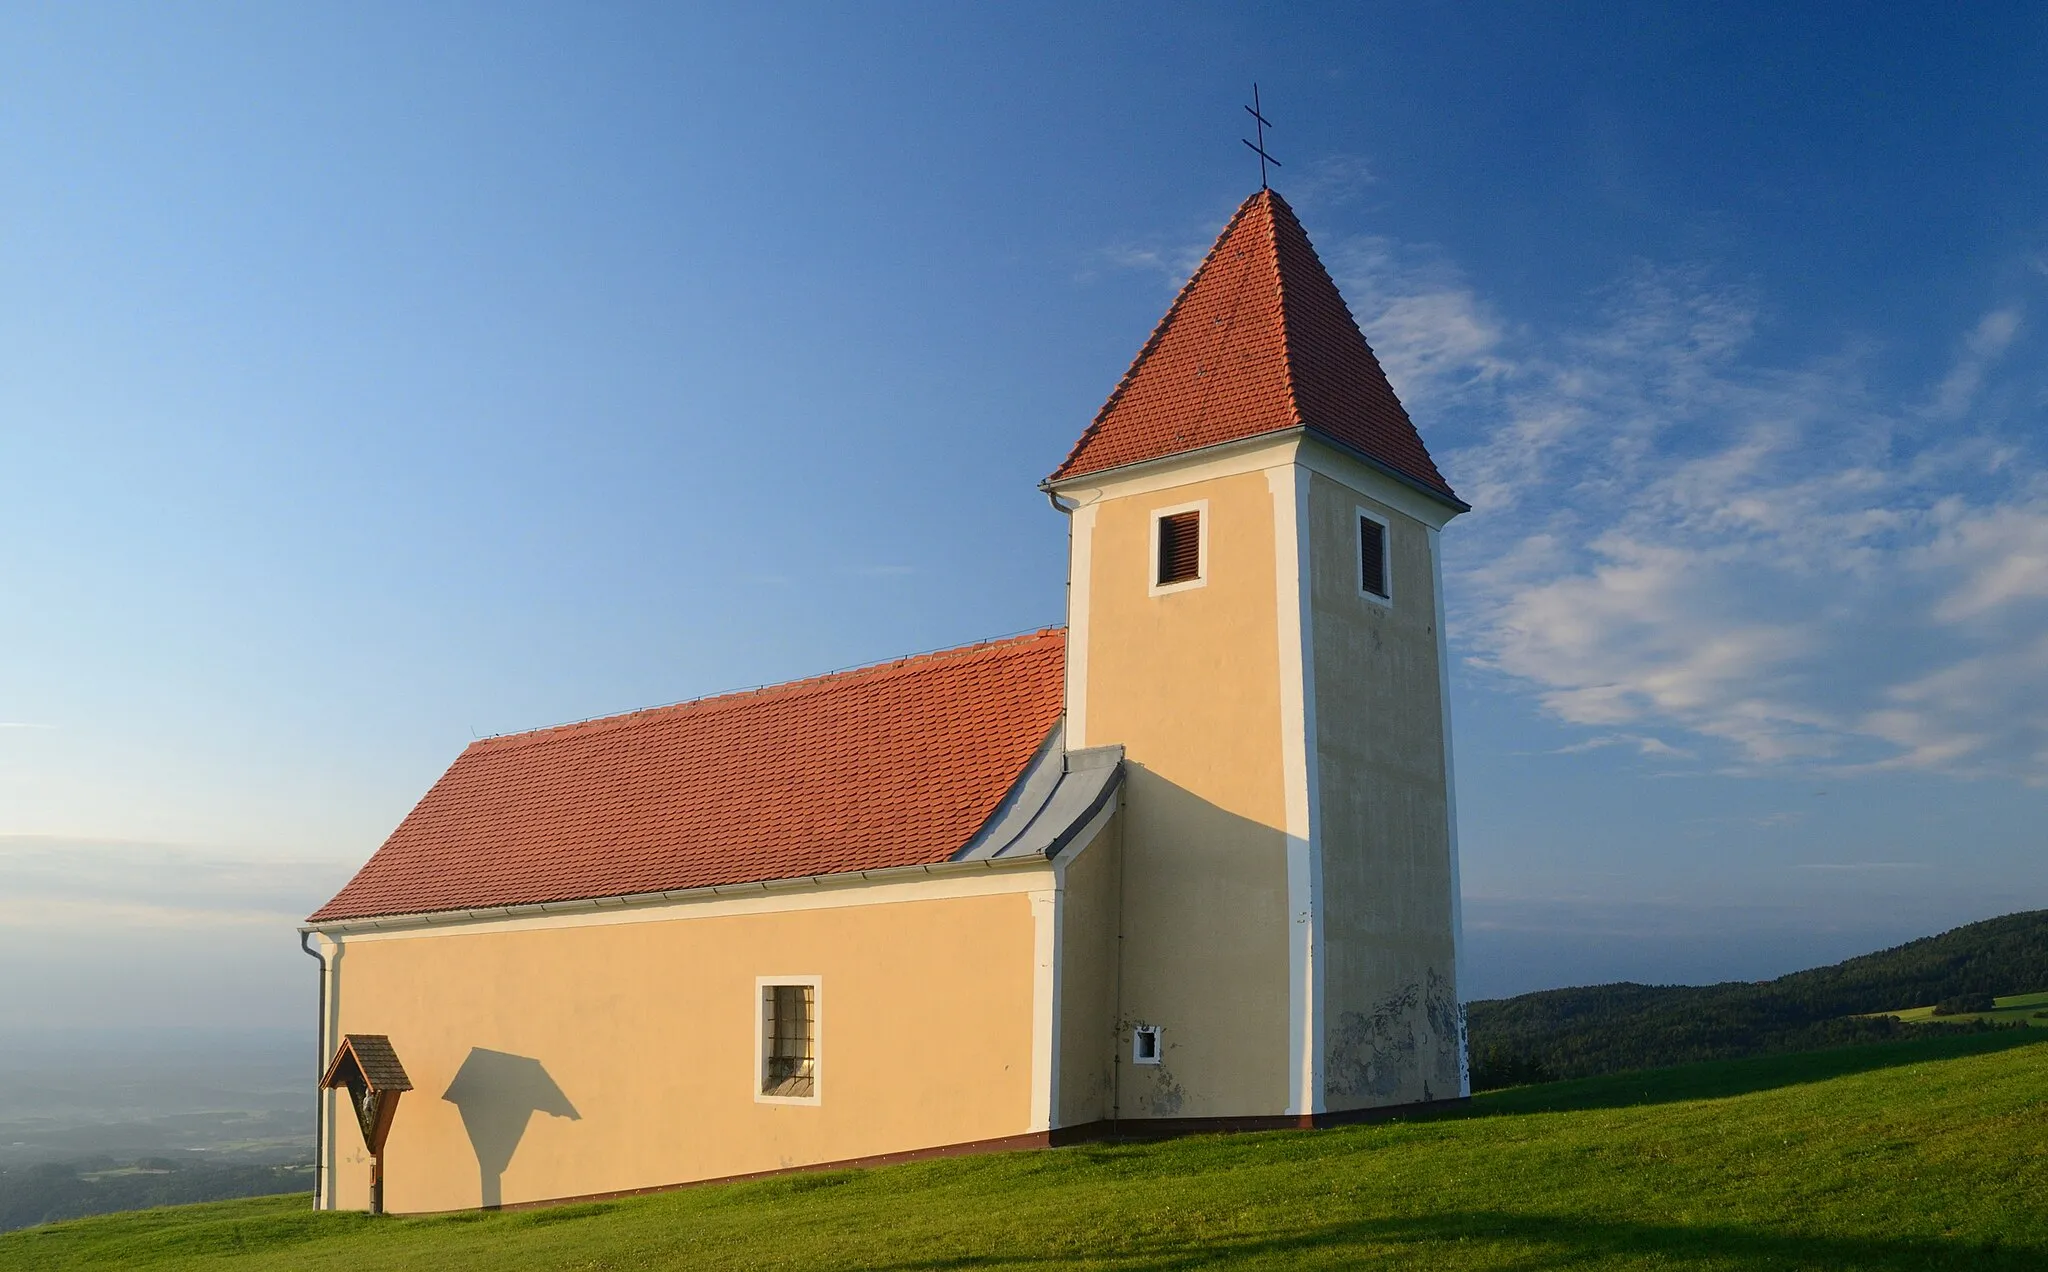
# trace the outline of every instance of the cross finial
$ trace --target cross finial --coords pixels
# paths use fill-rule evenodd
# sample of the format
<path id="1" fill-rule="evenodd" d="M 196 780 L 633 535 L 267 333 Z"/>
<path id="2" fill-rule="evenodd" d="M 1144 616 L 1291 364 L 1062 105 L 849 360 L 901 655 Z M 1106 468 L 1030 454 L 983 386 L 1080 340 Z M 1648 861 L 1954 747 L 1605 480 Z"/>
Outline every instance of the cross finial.
<path id="1" fill-rule="evenodd" d="M 1257 142 L 1247 139 L 1240 139 L 1259 156 L 1261 169 L 1261 190 L 1268 189 L 1267 166 L 1278 167 L 1282 164 L 1267 152 L 1264 146 L 1263 130 L 1271 124 L 1261 112 L 1258 84 L 1254 83 L 1254 102 L 1244 108 L 1255 120 Z"/>

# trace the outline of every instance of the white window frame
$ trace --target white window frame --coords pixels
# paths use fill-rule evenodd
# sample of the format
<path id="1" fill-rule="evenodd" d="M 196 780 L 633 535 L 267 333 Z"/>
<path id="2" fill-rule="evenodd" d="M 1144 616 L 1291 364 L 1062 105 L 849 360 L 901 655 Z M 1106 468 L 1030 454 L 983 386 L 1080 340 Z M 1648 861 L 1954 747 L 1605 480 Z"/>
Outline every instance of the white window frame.
<path id="1" fill-rule="evenodd" d="M 1163 1040 L 1163 1028 L 1155 1025 L 1138 1024 L 1133 1026 L 1132 1039 L 1132 1064 L 1137 1065 L 1159 1066 L 1163 1064 L 1164 1045 Z M 1143 1055 L 1138 1041 L 1142 1035 L 1149 1035 L 1153 1041 L 1153 1054 L 1148 1058 Z"/>
<path id="2" fill-rule="evenodd" d="M 1393 538 L 1391 521 L 1387 516 L 1360 506 L 1355 506 L 1352 538 L 1354 563 L 1353 577 L 1355 590 L 1360 597 L 1370 602 L 1388 607 L 1392 607 L 1394 590 L 1393 569 Z M 1364 564 L 1362 535 L 1358 531 L 1358 521 L 1370 520 L 1382 527 L 1382 575 L 1387 594 L 1383 596 L 1368 591 L 1364 585 Z"/>
<path id="3" fill-rule="evenodd" d="M 756 1103 L 815 1107 L 821 1103 L 823 1082 L 823 1006 L 822 977 L 815 975 L 756 976 L 750 1010 L 751 1027 L 754 1039 L 752 1068 L 750 1084 Z M 813 1049 L 813 1086 L 811 1096 L 783 1096 L 767 1094 L 762 1088 L 766 1070 L 768 1043 L 764 1026 L 764 991 L 772 986 L 810 986 L 813 991 L 811 1022 Z"/>
<path id="4" fill-rule="evenodd" d="M 1209 577 L 1210 516 L 1208 499 L 1155 508 L 1149 511 L 1149 547 L 1145 566 L 1149 597 L 1204 587 Z M 1160 571 L 1160 527 L 1164 518 L 1191 511 L 1198 513 L 1198 570 L 1195 578 L 1162 585 L 1158 580 Z"/>

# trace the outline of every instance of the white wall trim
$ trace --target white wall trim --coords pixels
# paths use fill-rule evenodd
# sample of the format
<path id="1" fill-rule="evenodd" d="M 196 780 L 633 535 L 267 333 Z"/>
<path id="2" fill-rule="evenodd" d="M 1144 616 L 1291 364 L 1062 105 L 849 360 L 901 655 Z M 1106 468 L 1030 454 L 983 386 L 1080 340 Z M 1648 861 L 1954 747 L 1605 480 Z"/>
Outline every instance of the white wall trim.
<path id="1" fill-rule="evenodd" d="M 1309 522 L 1309 471 L 1297 464 L 1267 472 L 1274 499 L 1282 759 L 1285 791 L 1289 948 L 1289 1115 L 1323 1112 L 1323 997 L 1320 815 L 1314 689 L 1313 617 Z"/>
<path id="2" fill-rule="evenodd" d="M 1097 509 L 1092 505 L 1081 505 L 1070 514 L 1070 538 L 1071 546 L 1068 629 L 1065 648 L 1066 672 L 1065 723 L 1067 743 L 1070 749 L 1080 749 L 1089 745 L 1086 739 L 1088 694 L 1088 668 L 1094 531 Z"/>
<path id="3" fill-rule="evenodd" d="M 1449 506 L 1428 497 L 1366 464 L 1311 438 L 1301 445 L 1297 462 L 1311 471 L 1337 482 L 1352 491 L 1433 528 L 1440 528 L 1459 513 Z"/>
<path id="4" fill-rule="evenodd" d="M 1211 521 L 1208 499 L 1200 499 L 1184 503 L 1155 507 L 1148 510 L 1149 539 L 1145 573 L 1149 596 L 1157 596 L 1204 587 L 1209 580 Z M 1164 584 L 1158 580 L 1160 553 L 1160 527 L 1165 518 L 1187 512 L 1197 512 L 1198 544 L 1197 572 L 1195 578 Z"/>
<path id="5" fill-rule="evenodd" d="M 822 1103 L 825 1038 L 823 1015 L 825 999 L 822 989 L 822 977 L 814 974 L 757 975 L 754 980 L 751 1026 L 755 1040 L 753 1070 L 750 1083 L 755 1103 L 816 1107 Z M 813 1048 L 813 1087 L 811 1096 L 781 1096 L 768 1094 L 762 1090 L 767 1047 L 763 1017 L 765 988 L 772 986 L 794 986 L 809 985 L 813 990 L 811 1025 Z"/>
<path id="6" fill-rule="evenodd" d="M 1026 892 L 1042 887 L 1052 864 L 1041 857 L 988 859 L 791 880 L 518 907 L 342 921 L 305 927 L 344 944 L 371 940 L 406 939 L 477 932 L 524 931 L 643 922 L 660 922 L 925 901 Z"/>
<path id="7" fill-rule="evenodd" d="M 1059 1111 L 1059 1094 L 1061 987 L 1065 877 L 1063 864 L 1052 871 L 1052 888 L 1030 894 L 1034 923 L 1034 979 L 1032 1035 L 1032 1076 L 1029 1133 L 1052 1129 Z"/>
<path id="8" fill-rule="evenodd" d="M 1432 570 L 1439 676 L 1452 915 L 1453 958 L 1452 983 L 1460 997 L 1459 1006 L 1461 1022 L 1463 1009 L 1461 976 L 1464 945 L 1457 802 L 1455 780 L 1448 650 L 1439 529 L 1429 528 L 1428 544 Z M 1461 1036 L 1460 1043 L 1460 1097 L 1471 1095 L 1469 1053 Z"/>
<path id="9" fill-rule="evenodd" d="M 1261 437 L 1216 450 L 1215 455 L 1169 457 L 1145 467 L 1119 473 L 1092 474 L 1074 478 L 1055 487 L 1060 494 L 1077 500 L 1083 507 L 1106 500 L 1155 494 L 1202 482 L 1292 465 L 1301 444 L 1301 433 L 1291 432 L 1277 436 Z"/>
<path id="10" fill-rule="evenodd" d="M 1361 506 L 1355 506 L 1352 539 L 1354 551 L 1354 566 L 1353 577 L 1356 594 L 1367 602 L 1389 608 L 1393 605 L 1394 586 L 1393 573 L 1393 524 L 1388 516 Z M 1363 541 L 1357 521 L 1368 520 L 1380 525 L 1382 533 L 1382 578 L 1386 588 L 1385 596 L 1370 592 L 1364 586 L 1364 570 Z"/>

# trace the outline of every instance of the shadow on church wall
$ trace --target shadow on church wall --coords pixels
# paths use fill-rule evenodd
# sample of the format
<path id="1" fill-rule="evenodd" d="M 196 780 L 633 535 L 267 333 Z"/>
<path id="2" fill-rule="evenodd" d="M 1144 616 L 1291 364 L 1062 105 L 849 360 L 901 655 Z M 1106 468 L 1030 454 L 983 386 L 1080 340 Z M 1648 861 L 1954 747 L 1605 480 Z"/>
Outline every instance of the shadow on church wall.
<path id="1" fill-rule="evenodd" d="M 481 1205 L 488 1210 L 502 1206 L 502 1178 L 535 1112 L 579 1121 L 577 1109 L 537 1059 L 481 1048 L 472 1048 L 442 1098 L 456 1105 L 479 1164 Z"/>

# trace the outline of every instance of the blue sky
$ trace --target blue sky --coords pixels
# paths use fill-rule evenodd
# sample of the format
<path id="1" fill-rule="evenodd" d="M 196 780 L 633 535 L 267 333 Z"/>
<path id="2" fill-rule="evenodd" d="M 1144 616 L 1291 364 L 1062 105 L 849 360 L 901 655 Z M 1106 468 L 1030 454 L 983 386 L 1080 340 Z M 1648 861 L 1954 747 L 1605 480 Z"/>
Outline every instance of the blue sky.
<path id="1" fill-rule="evenodd" d="M 1257 173 L 1238 139 L 1253 78 L 1273 119 L 1277 173 L 1450 478 L 1477 507 L 1446 535 L 1471 989 L 1490 994 L 1584 980 L 1759 977 L 2008 910 L 2048 905 L 2048 340 L 2048 13 L 2019 3 L 1945 11 L 1595 6 L 741 7 L 491 6 L 14 7 L 0 18 L 0 961 L 33 971 L 0 991 L 0 1024 L 296 1021 L 311 986 L 290 925 L 341 882 L 470 738 L 770 681 L 1059 621 L 1065 529 L 1037 492 Z"/>

